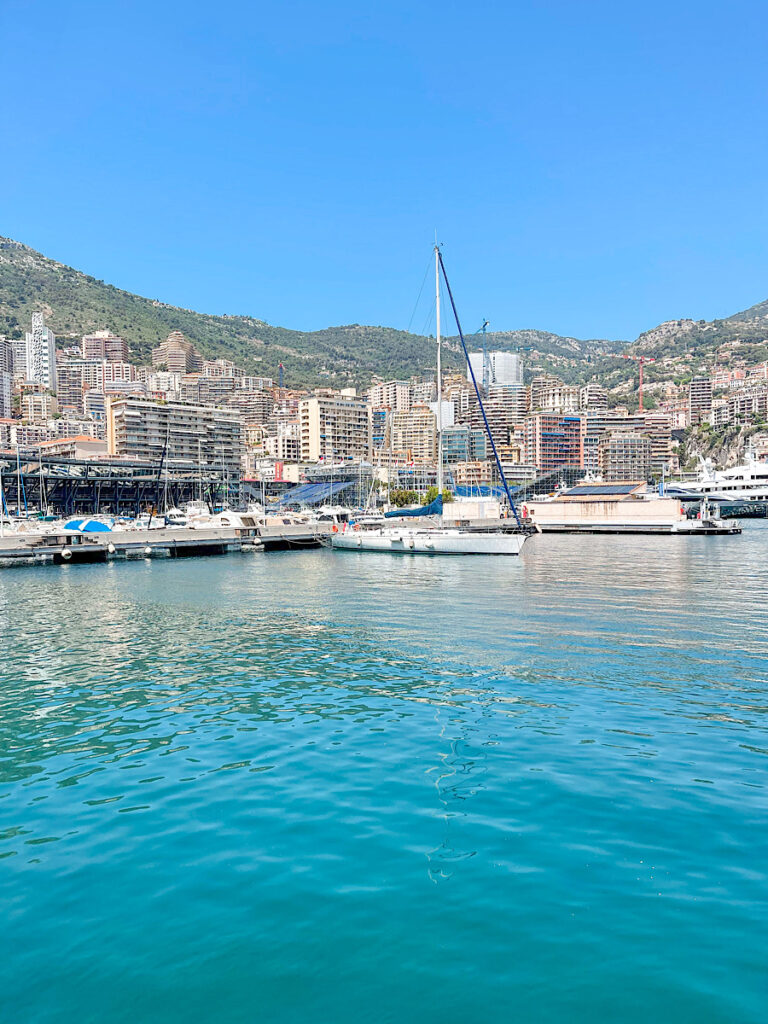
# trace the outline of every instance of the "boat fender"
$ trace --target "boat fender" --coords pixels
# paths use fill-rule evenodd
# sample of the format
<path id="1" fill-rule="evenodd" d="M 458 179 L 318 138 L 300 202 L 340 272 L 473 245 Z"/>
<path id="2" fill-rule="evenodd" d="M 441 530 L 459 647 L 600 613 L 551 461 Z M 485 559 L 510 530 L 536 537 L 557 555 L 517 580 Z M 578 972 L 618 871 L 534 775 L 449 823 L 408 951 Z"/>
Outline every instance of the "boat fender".
<path id="1" fill-rule="evenodd" d="M 144 550 L 144 554 L 149 557 L 152 553 L 152 550 L 150 546 L 146 546 Z"/>
<path id="2" fill-rule="evenodd" d="M 355 531 L 359 531 L 360 527 L 358 523 L 355 523 L 353 527 L 353 528 Z"/>
<path id="3" fill-rule="evenodd" d="M 334 523 L 332 527 L 332 532 L 334 533 L 338 533 L 338 525 Z"/>
<path id="4" fill-rule="evenodd" d="M 528 509 L 526 505 L 522 505 L 522 512 L 523 518 L 528 518 Z"/>
<path id="5" fill-rule="evenodd" d="M 72 556 L 72 554 L 71 550 L 65 550 L 61 552 L 61 556 L 63 560 L 70 560 Z"/>
<path id="6" fill-rule="evenodd" d="M 116 548 L 114 544 L 110 542 L 108 545 L 107 549 L 110 554 L 114 554 L 116 552 Z"/>

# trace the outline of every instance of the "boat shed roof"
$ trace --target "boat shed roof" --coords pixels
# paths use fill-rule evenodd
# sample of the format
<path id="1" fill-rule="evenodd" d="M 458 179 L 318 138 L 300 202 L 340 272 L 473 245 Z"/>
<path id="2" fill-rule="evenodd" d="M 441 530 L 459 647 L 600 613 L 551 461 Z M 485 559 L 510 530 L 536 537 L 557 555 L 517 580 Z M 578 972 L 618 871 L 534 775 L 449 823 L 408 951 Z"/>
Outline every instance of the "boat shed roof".
<path id="1" fill-rule="evenodd" d="M 641 480 L 625 480 L 620 483 L 580 483 L 566 490 L 558 497 L 563 498 L 625 498 L 636 493 L 645 488 L 645 482 Z"/>
<path id="2" fill-rule="evenodd" d="M 276 504 L 279 508 L 291 505 L 314 505 L 326 502 L 343 491 L 355 486 L 355 481 L 326 481 L 319 483 L 305 483 L 292 488 L 285 492 Z"/>

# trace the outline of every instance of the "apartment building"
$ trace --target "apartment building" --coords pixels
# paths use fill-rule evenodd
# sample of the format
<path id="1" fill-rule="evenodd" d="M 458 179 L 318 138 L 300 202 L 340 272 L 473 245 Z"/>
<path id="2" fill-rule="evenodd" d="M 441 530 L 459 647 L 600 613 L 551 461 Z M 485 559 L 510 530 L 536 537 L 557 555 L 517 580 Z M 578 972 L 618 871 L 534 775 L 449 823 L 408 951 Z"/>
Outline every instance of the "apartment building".
<path id="1" fill-rule="evenodd" d="M 13 364 L 13 350 L 10 343 L 0 338 L 0 419 L 10 418 L 12 409 L 12 386 Z"/>
<path id="2" fill-rule="evenodd" d="M 451 476 L 456 487 L 488 486 L 493 483 L 492 465 L 489 461 L 481 460 L 473 461 L 455 463 L 451 468 Z"/>
<path id="3" fill-rule="evenodd" d="M 542 474 L 549 472 L 563 466 L 575 466 L 579 467 L 583 465 L 583 445 L 582 422 L 579 416 L 538 412 L 527 416 L 523 430 L 526 463 L 536 465 Z"/>
<path id="4" fill-rule="evenodd" d="M 559 382 L 558 384 L 540 388 L 538 395 L 537 408 L 544 412 L 567 413 L 575 413 L 579 411 L 580 401 L 580 388 Z"/>
<path id="5" fill-rule="evenodd" d="M 596 475 L 600 472 L 600 467 L 598 447 L 600 440 L 604 435 L 616 430 L 642 432 L 645 426 L 645 418 L 640 414 L 631 416 L 594 408 L 585 410 L 581 413 L 583 434 L 583 467 Z"/>
<path id="6" fill-rule="evenodd" d="M 63 359 L 58 361 L 57 370 L 57 393 L 60 409 L 69 408 L 81 413 L 84 411 L 83 396 L 86 390 L 91 389 L 103 391 L 104 387 L 104 373 L 105 361 L 101 359 Z"/>
<path id="7" fill-rule="evenodd" d="M 245 371 L 230 361 L 222 358 L 218 358 L 213 360 L 203 360 L 201 368 L 202 376 L 210 378 L 218 377 L 235 378 L 243 379 L 245 375 Z"/>
<path id="8" fill-rule="evenodd" d="M 47 425 L 48 420 L 54 417 L 58 412 L 58 405 L 56 397 L 48 393 L 40 393 L 28 392 L 22 396 L 21 402 L 22 418 L 28 423 L 41 426 Z"/>
<path id="9" fill-rule="evenodd" d="M 410 410 L 412 403 L 412 391 L 410 383 L 406 381 L 392 380 L 384 383 L 373 384 L 367 393 L 368 400 L 373 409 L 387 409 L 398 412 Z"/>
<path id="10" fill-rule="evenodd" d="M 712 405 L 712 381 L 710 377 L 698 376 L 691 380 L 689 388 L 689 419 L 691 424 L 698 424 L 707 419 L 711 413 Z"/>
<path id="11" fill-rule="evenodd" d="M 484 461 L 486 457 L 486 445 L 487 439 L 484 429 L 475 429 L 466 424 L 458 424 L 443 429 L 442 444 L 444 464 L 452 464 L 460 462 L 469 462 Z"/>
<path id="12" fill-rule="evenodd" d="M 166 340 L 152 350 L 152 363 L 153 369 L 165 369 L 172 373 L 184 374 L 199 371 L 202 365 L 202 358 L 190 342 L 186 340 L 181 331 L 172 331 Z"/>
<path id="13" fill-rule="evenodd" d="M 275 407 L 274 393 L 270 390 L 260 389 L 239 388 L 229 393 L 224 402 L 227 407 L 237 410 L 246 424 L 266 424 L 272 415 Z"/>
<path id="14" fill-rule="evenodd" d="M 598 447 L 600 474 L 606 482 L 647 480 L 651 471 L 651 440 L 647 436 L 627 430 L 617 430 L 601 436 Z"/>
<path id="15" fill-rule="evenodd" d="M 410 410 L 393 412 L 392 417 L 392 446 L 395 451 L 404 453 L 408 461 L 419 463 L 434 463 L 437 457 L 437 423 L 435 413 L 426 403 L 417 403 Z"/>
<path id="16" fill-rule="evenodd" d="M 607 411 L 608 407 L 608 398 L 607 391 L 602 387 L 596 384 L 592 383 L 581 388 L 579 394 L 579 408 L 584 411 L 588 410 Z"/>
<path id="17" fill-rule="evenodd" d="M 44 325 L 43 313 L 32 313 L 32 331 L 25 334 L 24 378 L 39 384 L 46 389 L 54 391 L 56 387 L 56 358 L 55 347 L 56 335 Z M 14 351 L 14 368 L 16 365 L 16 351 Z"/>
<path id="18" fill-rule="evenodd" d="M 158 462 L 165 450 L 168 461 L 181 460 L 196 463 L 208 469 L 225 471 L 234 476 L 239 473 L 242 446 L 242 419 L 236 411 L 224 409 L 175 403 L 161 403 L 138 397 L 107 398 L 106 410 L 108 451 L 112 455 Z"/>
<path id="19" fill-rule="evenodd" d="M 128 346 L 126 341 L 118 336 L 113 335 L 110 331 L 105 330 L 82 336 L 81 346 L 82 358 L 86 360 L 105 360 L 109 362 L 121 362 L 126 363 L 128 359 Z"/>
<path id="20" fill-rule="evenodd" d="M 318 394 L 299 400 L 298 410 L 301 461 L 318 463 L 321 459 L 348 458 L 370 459 L 372 447 L 372 431 L 371 406 L 366 402 L 344 393 Z"/>

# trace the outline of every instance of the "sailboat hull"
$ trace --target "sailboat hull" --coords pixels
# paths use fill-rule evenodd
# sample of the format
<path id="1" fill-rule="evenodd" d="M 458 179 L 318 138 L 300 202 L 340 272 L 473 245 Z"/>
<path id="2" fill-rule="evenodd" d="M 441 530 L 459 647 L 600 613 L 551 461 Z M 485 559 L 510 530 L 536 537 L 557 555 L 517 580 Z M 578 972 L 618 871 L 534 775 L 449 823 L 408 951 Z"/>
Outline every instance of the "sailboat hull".
<path id="1" fill-rule="evenodd" d="M 328 546 L 338 550 L 371 551 L 394 554 L 453 555 L 495 555 L 518 556 L 528 536 L 524 533 L 500 532 L 477 532 L 455 529 L 418 530 L 414 529 L 382 529 L 374 530 L 349 531 L 330 535 L 326 542 Z"/>

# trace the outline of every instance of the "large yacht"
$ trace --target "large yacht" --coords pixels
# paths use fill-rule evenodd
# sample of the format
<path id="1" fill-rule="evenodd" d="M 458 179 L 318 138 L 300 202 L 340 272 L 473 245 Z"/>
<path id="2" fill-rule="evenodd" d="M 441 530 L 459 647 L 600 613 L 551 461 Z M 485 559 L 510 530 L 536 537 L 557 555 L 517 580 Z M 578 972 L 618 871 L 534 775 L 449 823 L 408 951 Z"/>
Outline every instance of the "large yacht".
<path id="1" fill-rule="evenodd" d="M 768 462 L 759 460 L 750 454 L 744 464 L 721 470 L 714 470 L 710 461 L 701 460 L 701 469 L 695 482 L 670 482 L 665 488 L 667 495 L 693 499 L 704 497 L 714 501 L 729 502 L 768 502 Z"/>

